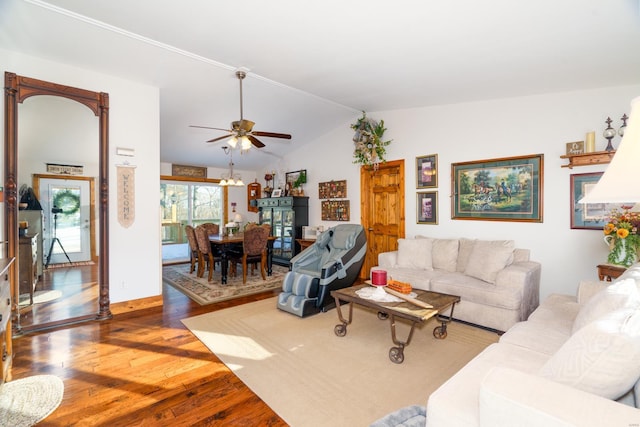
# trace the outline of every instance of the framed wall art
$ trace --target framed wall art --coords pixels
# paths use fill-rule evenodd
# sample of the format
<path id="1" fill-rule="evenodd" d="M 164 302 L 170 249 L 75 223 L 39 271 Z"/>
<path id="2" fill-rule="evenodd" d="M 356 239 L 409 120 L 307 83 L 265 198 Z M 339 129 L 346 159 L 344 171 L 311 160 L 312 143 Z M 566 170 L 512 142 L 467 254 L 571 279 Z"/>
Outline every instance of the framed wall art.
<path id="1" fill-rule="evenodd" d="M 197 178 L 207 178 L 207 167 L 202 167 L 183 165 L 172 164 L 172 176 L 177 176 Z"/>
<path id="2" fill-rule="evenodd" d="M 257 199 L 261 198 L 261 184 L 257 183 L 257 179 L 252 183 L 247 184 L 247 210 L 250 212 L 259 212 L 259 209 L 257 205 Z"/>
<path id="3" fill-rule="evenodd" d="M 416 158 L 416 171 L 417 183 L 416 188 L 420 189 L 423 188 L 437 188 L 437 174 L 438 170 L 437 165 L 437 154 L 433 154 Z"/>
<path id="4" fill-rule="evenodd" d="M 432 192 L 418 192 L 417 195 L 416 205 L 417 209 L 416 215 L 418 224 L 431 224 L 438 225 L 437 214 L 438 209 L 437 200 L 437 190 Z"/>
<path id="5" fill-rule="evenodd" d="M 592 229 L 601 231 L 607 222 L 607 218 L 612 209 L 622 210 L 623 203 L 604 203 L 582 204 L 578 202 L 597 184 L 604 172 L 596 172 L 590 173 L 574 174 L 570 175 L 570 210 L 571 216 L 570 227 L 573 229 Z"/>
<path id="6" fill-rule="evenodd" d="M 452 163 L 452 219 L 540 222 L 543 220 L 543 154 L 492 159 L 459 163 Z"/>

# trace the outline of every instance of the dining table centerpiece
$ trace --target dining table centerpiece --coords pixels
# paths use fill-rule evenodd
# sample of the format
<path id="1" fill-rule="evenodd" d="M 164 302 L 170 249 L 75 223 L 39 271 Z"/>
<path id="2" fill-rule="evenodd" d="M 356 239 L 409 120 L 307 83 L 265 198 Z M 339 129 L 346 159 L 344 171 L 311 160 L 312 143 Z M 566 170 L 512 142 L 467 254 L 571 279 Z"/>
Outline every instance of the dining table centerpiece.
<path id="1" fill-rule="evenodd" d="M 610 251 L 607 258 L 609 264 L 619 265 L 627 267 L 638 261 L 638 251 L 640 248 L 640 236 L 639 232 L 640 222 L 640 212 L 631 211 L 629 207 L 623 206 L 622 209 L 614 209 L 610 212 L 603 230 L 605 243 L 609 246 Z"/>

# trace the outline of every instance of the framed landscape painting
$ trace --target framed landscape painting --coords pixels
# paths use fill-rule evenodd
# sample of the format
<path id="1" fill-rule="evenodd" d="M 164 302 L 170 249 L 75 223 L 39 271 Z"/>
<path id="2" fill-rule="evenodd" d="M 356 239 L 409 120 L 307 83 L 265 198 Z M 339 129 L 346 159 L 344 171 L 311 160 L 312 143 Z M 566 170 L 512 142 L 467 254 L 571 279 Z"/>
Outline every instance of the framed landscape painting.
<path id="1" fill-rule="evenodd" d="M 543 154 L 492 159 L 459 163 L 452 163 L 452 219 L 538 222 L 542 222 L 543 216 Z"/>

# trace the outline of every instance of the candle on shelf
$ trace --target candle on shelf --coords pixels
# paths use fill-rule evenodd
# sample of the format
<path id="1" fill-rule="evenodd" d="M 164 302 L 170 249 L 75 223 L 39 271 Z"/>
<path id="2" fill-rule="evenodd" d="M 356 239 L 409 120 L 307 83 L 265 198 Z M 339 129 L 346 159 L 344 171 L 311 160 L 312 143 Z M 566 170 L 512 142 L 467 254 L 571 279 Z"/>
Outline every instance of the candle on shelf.
<path id="1" fill-rule="evenodd" d="M 588 152 L 595 152 L 595 131 L 591 131 L 586 134 L 586 142 L 585 151 Z"/>

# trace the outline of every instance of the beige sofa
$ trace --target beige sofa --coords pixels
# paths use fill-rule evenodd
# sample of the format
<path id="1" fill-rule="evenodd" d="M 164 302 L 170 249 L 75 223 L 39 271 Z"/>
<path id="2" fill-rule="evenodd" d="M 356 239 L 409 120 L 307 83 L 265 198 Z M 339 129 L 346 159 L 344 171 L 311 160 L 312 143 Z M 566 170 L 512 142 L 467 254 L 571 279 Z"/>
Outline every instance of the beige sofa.
<path id="1" fill-rule="evenodd" d="M 461 296 L 461 302 L 454 307 L 454 318 L 500 331 L 505 331 L 518 322 L 526 319 L 539 303 L 540 264 L 529 260 L 529 250 L 516 248 L 512 240 L 439 239 L 421 236 L 411 239 L 398 239 L 398 251 L 381 253 L 378 257 L 378 266 L 373 269 L 386 269 L 388 277 L 411 284 L 415 288 Z"/>
<path id="2" fill-rule="evenodd" d="M 640 401 L 640 264 L 636 264 L 610 285 L 605 282 L 582 282 L 576 296 L 552 294 L 533 312 L 527 321 L 518 323 L 502 335 L 499 342 L 488 347 L 428 397 L 426 412 L 426 427 L 579 426 L 640 426 L 640 410 L 635 408 Z"/>

